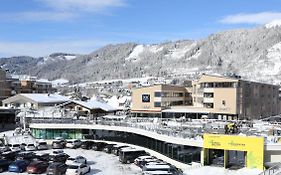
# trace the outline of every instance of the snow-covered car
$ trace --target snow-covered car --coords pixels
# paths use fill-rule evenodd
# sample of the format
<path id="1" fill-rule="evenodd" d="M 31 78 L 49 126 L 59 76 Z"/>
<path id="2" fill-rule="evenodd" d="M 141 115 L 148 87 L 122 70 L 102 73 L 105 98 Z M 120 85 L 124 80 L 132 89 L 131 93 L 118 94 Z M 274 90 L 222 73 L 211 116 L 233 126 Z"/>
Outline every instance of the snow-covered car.
<path id="1" fill-rule="evenodd" d="M 68 140 L 66 144 L 66 147 L 69 148 L 79 148 L 81 146 L 82 142 L 82 141 L 78 139 L 73 139 L 75 140 Z"/>
<path id="2" fill-rule="evenodd" d="M 66 164 L 69 165 L 73 164 L 74 163 L 82 163 L 87 164 L 87 159 L 85 157 L 81 156 L 78 156 L 74 158 L 73 157 L 69 157 L 66 161 Z"/>
<path id="3" fill-rule="evenodd" d="M 139 157 L 134 160 L 134 164 L 140 167 L 143 167 L 141 166 L 145 165 L 145 163 L 156 161 L 158 161 L 158 159 L 152 156 L 141 156 Z"/>
<path id="4" fill-rule="evenodd" d="M 35 151 L 36 149 L 35 145 L 33 144 L 27 144 L 24 149 L 26 150 L 24 151 Z"/>
<path id="5" fill-rule="evenodd" d="M 37 145 L 37 149 L 40 150 L 47 150 L 48 148 L 47 142 L 45 141 L 39 141 Z"/>
<path id="6" fill-rule="evenodd" d="M 68 175 L 82 175 L 87 173 L 91 171 L 91 170 L 90 166 L 89 166 L 85 164 L 78 163 L 74 163 L 70 165 L 69 164 L 65 174 Z"/>
<path id="7" fill-rule="evenodd" d="M 22 150 L 20 144 L 8 144 L 8 145 L 12 152 L 13 151 L 21 151 Z"/>
<path id="8" fill-rule="evenodd" d="M 144 172 L 143 175 L 173 175 L 173 173 L 167 171 L 155 170 L 157 171 Z"/>
<path id="9" fill-rule="evenodd" d="M 151 164 L 149 165 L 145 165 L 142 170 L 143 171 L 142 175 L 149 175 L 154 172 L 156 171 L 160 171 L 171 172 L 171 167 L 168 165 L 163 165 Z"/>

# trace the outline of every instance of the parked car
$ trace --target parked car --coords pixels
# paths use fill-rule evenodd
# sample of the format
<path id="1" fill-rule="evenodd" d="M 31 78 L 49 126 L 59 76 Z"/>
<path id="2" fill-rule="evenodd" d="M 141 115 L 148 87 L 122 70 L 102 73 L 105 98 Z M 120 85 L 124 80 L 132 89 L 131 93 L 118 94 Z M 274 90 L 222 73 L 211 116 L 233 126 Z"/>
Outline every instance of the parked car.
<path id="1" fill-rule="evenodd" d="M 119 156 L 119 151 L 123 148 L 130 147 L 126 145 L 114 145 L 112 149 L 113 154 L 117 156 Z"/>
<path id="2" fill-rule="evenodd" d="M 144 172 L 141 174 L 146 175 L 173 175 L 173 173 L 166 171 L 159 170 L 155 170 L 155 171 Z"/>
<path id="3" fill-rule="evenodd" d="M 52 148 L 55 149 L 61 149 L 65 148 L 65 142 L 64 142 L 60 140 L 54 140 L 52 143 Z"/>
<path id="4" fill-rule="evenodd" d="M 6 151 L 8 152 L 4 152 L 2 153 L 0 158 L 3 159 L 7 159 L 13 161 L 15 160 L 16 156 L 19 151 Z"/>
<path id="5" fill-rule="evenodd" d="M 85 157 L 81 156 L 78 156 L 74 158 L 70 157 L 66 160 L 66 164 L 69 165 L 75 163 L 73 162 L 78 163 L 82 163 L 87 164 L 87 159 Z"/>
<path id="6" fill-rule="evenodd" d="M 0 159 L 0 173 L 4 172 L 8 170 L 9 166 L 11 163 L 11 161 L 9 160 L 4 159 Z"/>
<path id="7" fill-rule="evenodd" d="M 158 159 L 152 156 L 141 156 L 139 157 L 134 160 L 134 164 L 142 168 L 145 164 L 149 162 L 153 162 L 158 161 Z"/>
<path id="8" fill-rule="evenodd" d="M 64 153 L 64 150 L 60 149 L 61 150 L 54 150 L 53 153 L 55 154 L 59 154 Z"/>
<path id="9" fill-rule="evenodd" d="M 119 155 L 119 161 L 123 163 L 133 163 L 136 158 L 140 156 L 148 155 L 144 150 L 140 149 L 126 148 L 124 148 L 120 150 Z"/>
<path id="10" fill-rule="evenodd" d="M 107 144 L 103 149 L 103 151 L 107 153 L 111 153 L 114 145 L 117 145 L 115 144 Z"/>
<path id="11" fill-rule="evenodd" d="M 36 158 L 36 154 L 32 152 L 28 152 L 27 151 L 23 152 L 19 152 L 16 156 L 17 161 L 18 160 L 22 159 L 31 161 L 33 158 Z"/>
<path id="12" fill-rule="evenodd" d="M 36 148 L 38 149 L 36 150 L 47 150 L 48 148 L 47 142 L 45 141 L 39 141 Z"/>
<path id="13" fill-rule="evenodd" d="M 39 152 L 37 152 L 35 156 L 36 159 L 42 161 L 49 161 L 49 157 L 50 157 L 49 153 Z"/>
<path id="14" fill-rule="evenodd" d="M 47 175 L 60 175 L 65 174 L 65 173 L 67 169 L 67 165 L 63 163 L 57 162 L 53 162 L 55 163 L 50 164 L 47 169 Z"/>
<path id="15" fill-rule="evenodd" d="M 35 151 L 36 149 L 35 145 L 33 144 L 27 144 L 25 147 L 25 151 Z"/>
<path id="16" fill-rule="evenodd" d="M 27 166 L 29 165 L 29 161 L 25 160 L 17 160 L 13 162 L 9 165 L 8 171 L 9 170 L 10 172 L 14 172 L 21 173 L 25 171 L 26 171 Z"/>
<path id="17" fill-rule="evenodd" d="M 59 153 L 61 154 L 53 154 L 49 156 L 49 160 L 54 162 L 58 162 L 65 163 L 65 162 L 69 156 L 70 155 L 68 155 L 64 153 Z"/>
<path id="18" fill-rule="evenodd" d="M 48 162 L 42 161 L 34 161 L 30 163 L 27 167 L 27 172 L 31 174 L 40 174 L 44 173 L 47 170 L 48 164 L 49 166 Z"/>
<path id="19" fill-rule="evenodd" d="M 91 141 L 84 141 L 84 143 L 83 141 L 80 147 L 80 148 L 90 150 L 88 149 L 92 149 L 92 145 L 93 146 L 95 142 Z"/>
<path id="20" fill-rule="evenodd" d="M 66 147 L 69 148 L 79 148 L 81 146 L 82 142 L 82 141 L 78 139 L 73 139 L 75 140 L 68 140 L 66 144 Z"/>
<path id="21" fill-rule="evenodd" d="M 68 166 L 67 170 L 66 171 L 66 175 L 82 175 L 87 173 L 91 171 L 91 170 L 90 166 L 89 166 L 85 164 L 78 163 L 74 163 L 74 164 Z"/>
<path id="22" fill-rule="evenodd" d="M 21 147 L 20 144 L 8 144 L 8 145 L 12 152 L 13 151 L 21 151 Z"/>
<path id="23" fill-rule="evenodd" d="M 96 142 L 92 147 L 93 150 L 98 151 L 102 151 L 103 149 L 107 144 L 108 143 L 102 142 Z"/>

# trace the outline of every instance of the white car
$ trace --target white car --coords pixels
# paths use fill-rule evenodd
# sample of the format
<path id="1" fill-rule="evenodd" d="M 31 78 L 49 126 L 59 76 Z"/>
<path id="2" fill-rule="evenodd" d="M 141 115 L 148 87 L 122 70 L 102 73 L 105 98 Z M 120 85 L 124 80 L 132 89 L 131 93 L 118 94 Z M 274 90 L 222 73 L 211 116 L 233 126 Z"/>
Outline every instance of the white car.
<path id="1" fill-rule="evenodd" d="M 81 156 L 78 156 L 74 158 L 72 157 L 70 157 L 67 159 L 65 164 L 70 165 L 74 163 L 82 163 L 87 164 L 87 159 L 85 157 Z"/>
<path id="2" fill-rule="evenodd" d="M 142 166 L 141 163 L 143 162 L 147 163 L 150 162 L 154 162 L 158 161 L 158 159 L 152 156 L 141 156 L 139 157 L 134 160 L 134 164 L 136 164 L 138 166 Z"/>
<path id="3" fill-rule="evenodd" d="M 13 151 L 21 151 L 22 150 L 20 144 L 8 144 L 8 145 L 12 152 Z"/>
<path id="4" fill-rule="evenodd" d="M 90 166 L 89 166 L 85 164 L 78 163 L 74 163 L 70 165 L 69 164 L 65 174 L 68 175 L 82 175 L 87 173 L 91 171 L 91 170 Z"/>
<path id="5" fill-rule="evenodd" d="M 39 141 L 37 145 L 37 149 L 40 150 L 47 150 L 48 148 L 47 142 L 45 141 Z"/>
<path id="6" fill-rule="evenodd" d="M 75 140 L 68 140 L 66 144 L 66 147 L 69 148 L 77 148 L 81 146 L 82 142 L 82 141 L 78 139 L 73 139 Z"/>
<path id="7" fill-rule="evenodd" d="M 36 149 L 35 145 L 33 144 L 27 144 L 24 149 L 26 150 L 24 151 L 35 151 Z"/>
<path id="8" fill-rule="evenodd" d="M 173 173 L 166 171 L 157 170 L 157 171 L 144 172 L 143 174 L 146 175 L 173 175 Z"/>

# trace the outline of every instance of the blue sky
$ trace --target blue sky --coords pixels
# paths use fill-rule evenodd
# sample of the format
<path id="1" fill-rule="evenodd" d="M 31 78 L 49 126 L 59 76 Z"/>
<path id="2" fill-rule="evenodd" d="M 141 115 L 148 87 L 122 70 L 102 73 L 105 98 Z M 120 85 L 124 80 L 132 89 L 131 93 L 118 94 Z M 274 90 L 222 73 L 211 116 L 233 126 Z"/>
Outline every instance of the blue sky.
<path id="1" fill-rule="evenodd" d="M 89 53 L 109 43 L 114 43 L 134 42 L 148 44 L 185 39 L 198 39 L 206 37 L 210 34 L 220 31 L 236 28 L 249 28 L 261 25 L 277 19 L 281 19 L 281 0 L 173 0 L 7 0 L 0 2 L 0 57 L 7 56 L 21 55 L 44 56 L 54 52 Z"/>

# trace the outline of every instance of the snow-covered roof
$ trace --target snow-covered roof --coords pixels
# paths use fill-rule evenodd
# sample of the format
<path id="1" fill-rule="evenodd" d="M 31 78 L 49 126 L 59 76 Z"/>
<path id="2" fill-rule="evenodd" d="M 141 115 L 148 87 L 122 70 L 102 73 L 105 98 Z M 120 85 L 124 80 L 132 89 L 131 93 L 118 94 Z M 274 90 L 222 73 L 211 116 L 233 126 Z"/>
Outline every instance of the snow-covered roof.
<path id="1" fill-rule="evenodd" d="M 32 100 L 38 103 L 57 103 L 69 101 L 69 97 L 68 99 L 67 97 L 56 94 L 38 93 L 24 93 L 20 94 L 17 94 L 23 96 Z"/>
<path id="2" fill-rule="evenodd" d="M 103 103 L 96 100 L 90 100 L 86 102 L 80 101 L 78 101 L 74 100 L 73 102 L 85 107 L 89 109 L 101 109 L 105 111 L 115 111 L 116 109 L 108 104 L 107 103 Z"/>

